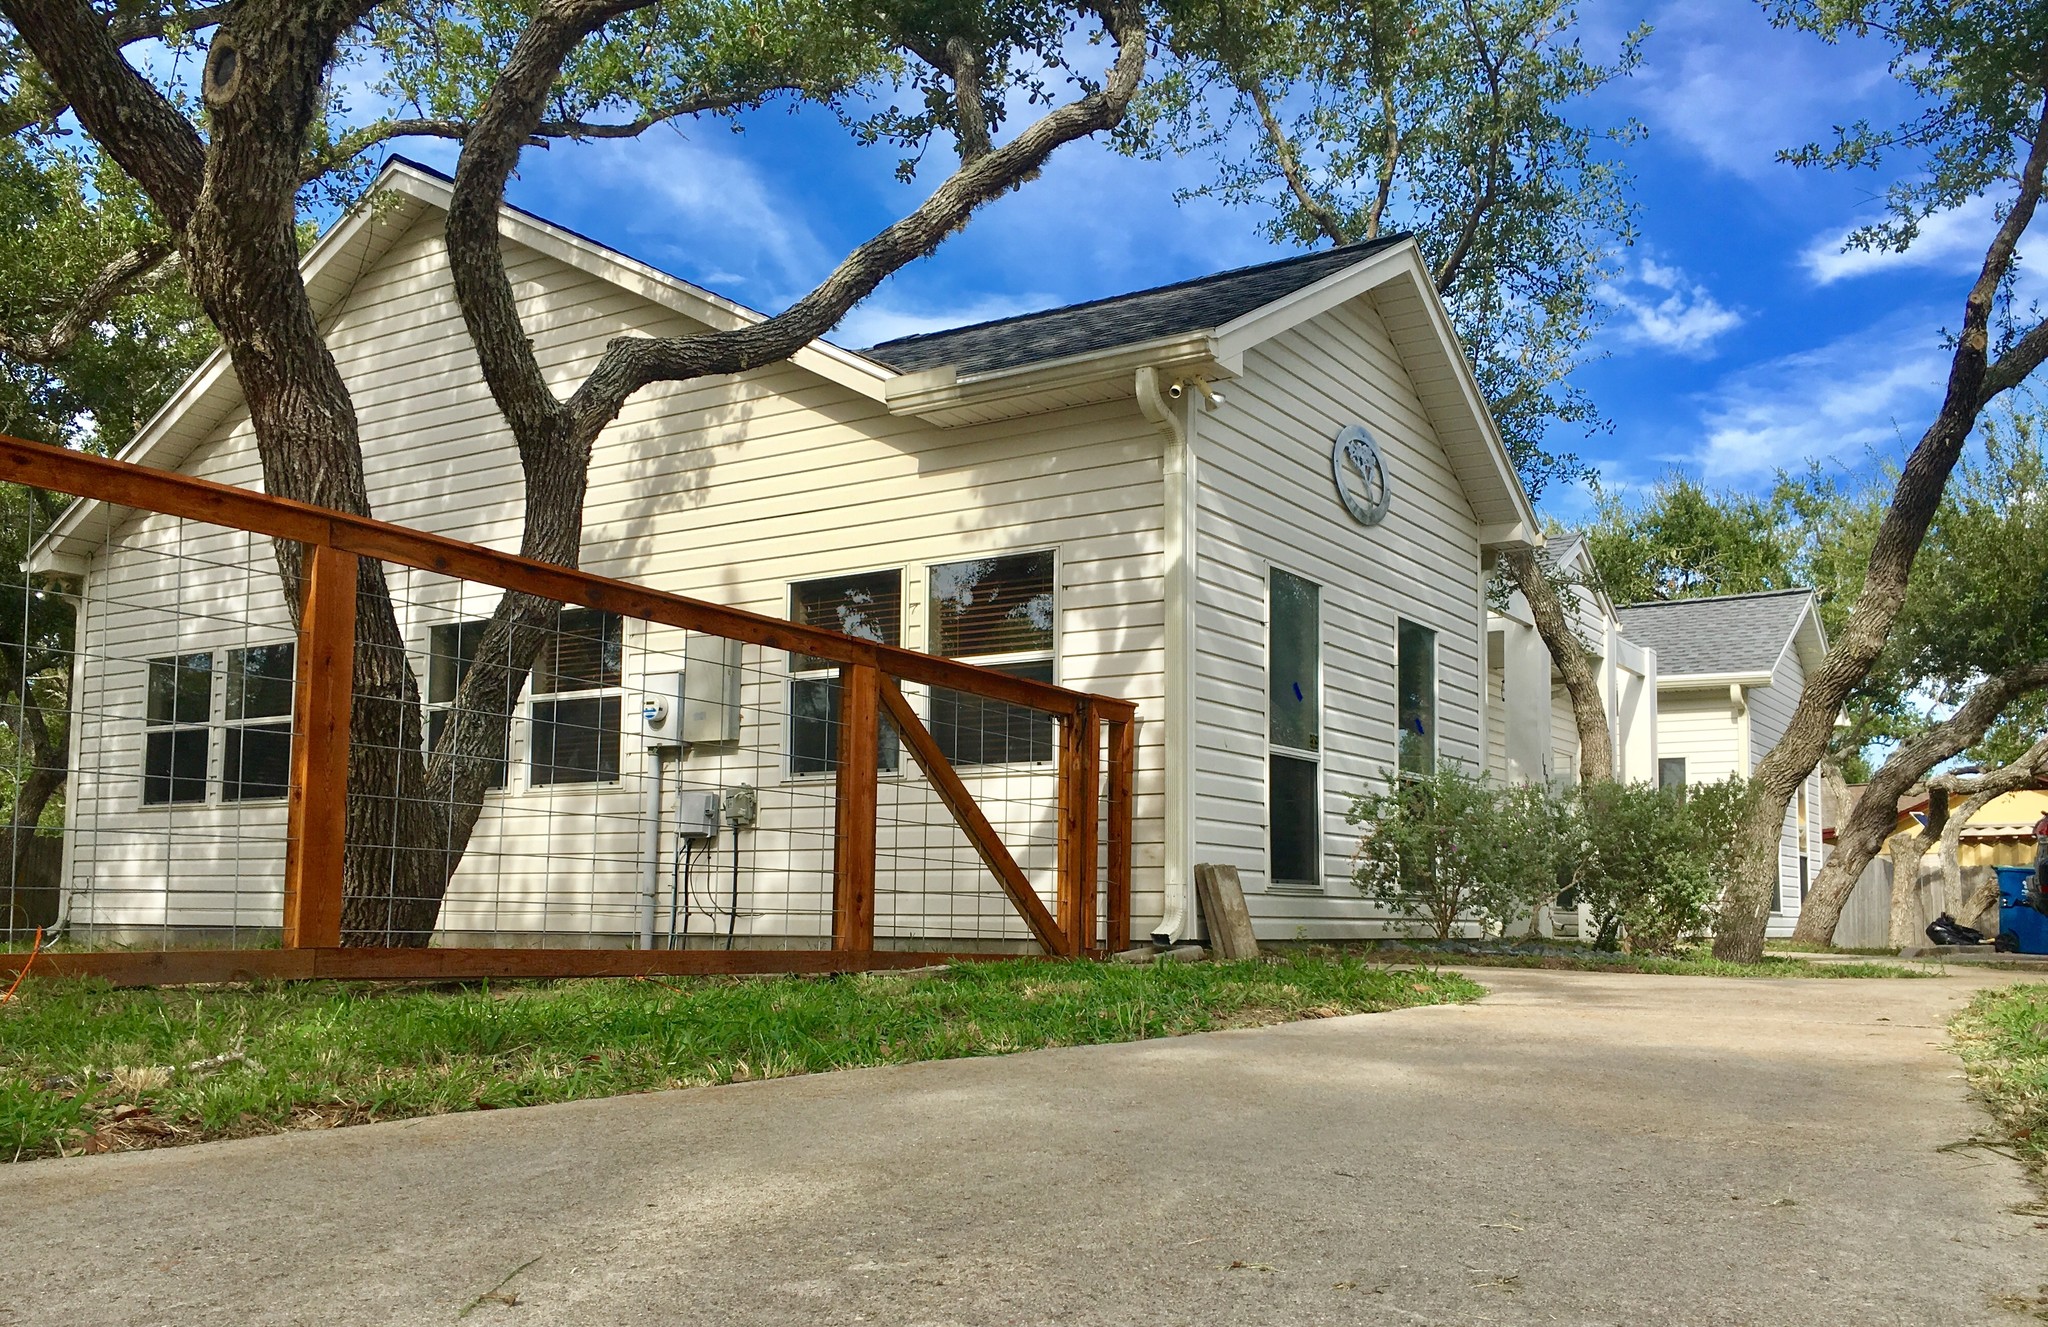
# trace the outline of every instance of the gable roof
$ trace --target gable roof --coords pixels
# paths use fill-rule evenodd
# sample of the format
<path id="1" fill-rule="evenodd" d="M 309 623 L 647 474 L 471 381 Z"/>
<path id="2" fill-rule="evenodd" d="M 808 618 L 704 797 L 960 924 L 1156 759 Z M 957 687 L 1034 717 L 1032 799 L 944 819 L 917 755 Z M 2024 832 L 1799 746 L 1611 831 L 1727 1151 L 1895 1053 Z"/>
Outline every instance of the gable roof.
<path id="1" fill-rule="evenodd" d="M 1249 349 L 1350 300 L 1368 298 L 1380 312 L 1427 416 L 1478 518 L 1482 546 L 1533 542 L 1535 516 L 1413 238 L 1399 235 L 1036 314 L 892 341 L 866 355 L 815 339 L 793 354 L 790 363 L 890 409 L 945 427 L 1136 395 L 1139 369 L 1203 380 L 1237 377 Z M 427 214 L 448 209 L 453 178 L 408 159 L 392 156 L 366 195 L 308 250 L 300 269 L 316 318 L 324 322 L 340 309 L 358 279 Z M 713 329 L 729 330 L 764 322 L 766 315 L 671 275 L 534 214 L 501 203 L 499 235 Z M 217 349 L 121 453 L 121 459 L 174 471 L 243 401 L 226 352 Z M 34 570 L 74 569 L 86 546 L 77 538 L 98 503 L 76 502 L 30 553 Z"/>
<path id="2" fill-rule="evenodd" d="M 1627 638 L 1656 651 L 1660 679 L 1769 675 L 1811 617 L 1814 633 L 1819 631 L 1814 592 L 1809 589 L 1786 590 L 1637 603 L 1619 607 L 1615 613 Z"/>
<path id="3" fill-rule="evenodd" d="M 962 375 L 1007 369 L 1220 326 L 1294 293 L 1410 238 L 1396 235 L 1222 272 L 1153 288 L 1022 315 L 885 341 L 860 353 L 906 373 L 949 365 Z"/>

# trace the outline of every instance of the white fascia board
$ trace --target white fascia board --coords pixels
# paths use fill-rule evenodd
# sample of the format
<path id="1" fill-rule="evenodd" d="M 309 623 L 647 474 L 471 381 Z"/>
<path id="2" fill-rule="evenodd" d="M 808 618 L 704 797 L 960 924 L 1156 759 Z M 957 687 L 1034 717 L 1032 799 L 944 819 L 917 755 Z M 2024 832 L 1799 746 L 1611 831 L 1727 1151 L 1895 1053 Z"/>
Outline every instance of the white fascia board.
<path id="1" fill-rule="evenodd" d="M 1773 674 L 1783 665 L 1788 655 L 1799 652 L 1801 657 L 1802 672 L 1808 671 L 1824 657 L 1826 648 L 1824 630 L 1820 622 L 1815 596 L 1809 591 L 1800 614 L 1772 666 Z M 1800 642 L 1810 632 L 1817 644 L 1818 653 L 1812 661 L 1807 660 L 1804 652 L 1798 650 Z"/>
<path id="2" fill-rule="evenodd" d="M 897 376 L 887 386 L 887 400 L 892 414 L 919 417 L 952 410 L 971 403 L 991 404 L 1064 386 L 1110 380 L 1129 381 L 1139 367 L 1155 367 L 1168 373 L 1184 372 L 1223 382 L 1238 372 L 1220 361 L 1211 333 L 1200 332 L 1178 335 L 1009 368 L 961 376 L 950 365 Z"/>
<path id="3" fill-rule="evenodd" d="M 1419 268 L 1419 249 L 1411 239 L 1375 254 L 1278 299 L 1250 311 L 1214 329 L 1214 336 L 1221 354 L 1240 360 L 1247 351 L 1360 295 L 1379 288 Z"/>
<path id="4" fill-rule="evenodd" d="M 1659 673 L 1658 691 L 1709 690 L 1723 690 L 1732 685 L 1747 687 L 1766 687 L 1772 684 L 1773 674 L 1768 671 L 1746 671 L 1742 672 L 1680 674 Z"/>
<path id="5" fill-rule="evenodd" d="M 1487 524 L 1478 527 L 1478 539 L 1483 552 L 1509 548 L 1537 548 L 1541 546 L 1541 535 L 1532 520 Z"/>

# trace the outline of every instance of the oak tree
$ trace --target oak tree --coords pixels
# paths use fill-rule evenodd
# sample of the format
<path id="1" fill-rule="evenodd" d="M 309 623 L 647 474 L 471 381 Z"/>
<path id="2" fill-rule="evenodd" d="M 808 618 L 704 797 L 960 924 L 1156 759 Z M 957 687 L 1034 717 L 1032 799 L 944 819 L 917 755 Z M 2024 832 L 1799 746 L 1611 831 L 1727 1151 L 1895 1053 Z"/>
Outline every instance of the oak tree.
<path id="1" fill-rule="evenodd" d="M 202 5 L 179 0 L 0 0 L 16 74 L 7 113 L 33 127 L 72 117 L 150 202 L 232 364 L 248 408 L 267 491 L 353 513 L 372 514 L 353 399 L 320 332 L 299 272 L 298 220 L 325 189 L 345 195 L 371 148 L 418 134 L 454 141 L 459 151 L 445 233 L 456 298 L 525 481 L 521 554 L 566 567 L 578 563 L 588 465 L 594 440 L 633 395 L 649 385 L 745 371 L 780 361 L 828 330 L 893 271 L 932 250 L 986 203 L 1031 180 L 1060 145 L 1116 128 L 1141 85 L 1157 16 L 1140 0 L 888 0 L 872 5 L 826 0 L 242 0 Z M 948 139 L 958 166 L 916 206 L 854 249 L 812 290 L 780 313 L 735 330 L 613 339 L 584 379 L 558 392 L 535 361 L 499 245 L 497 222 L 508 179 L 530 144 L 634 135 L 679 118 L 736 114 L 782 97 L 840 105 L 861 138 L 916 145 Z M 344 944 L 425 944 L 475 823 L 511 714 L 557 605 L 516 593 L 501 597 L 454 703 L 477 721 L 454 725 L 427 751 L 419 696 L 381 565 L 367 558 L 360 564 L 343 924 Z M 204 52 L 195 96 L 128 52 L 137 42 L 187 43 Z M 276 561 L 295 614 L 301 597 L 299 547 L 281 544 Z M 368 79 L 380 96 L 367 114 L 349 106 L 343 90 Z M 1016 106 L 1032 116 L 1004 134 Z"/>

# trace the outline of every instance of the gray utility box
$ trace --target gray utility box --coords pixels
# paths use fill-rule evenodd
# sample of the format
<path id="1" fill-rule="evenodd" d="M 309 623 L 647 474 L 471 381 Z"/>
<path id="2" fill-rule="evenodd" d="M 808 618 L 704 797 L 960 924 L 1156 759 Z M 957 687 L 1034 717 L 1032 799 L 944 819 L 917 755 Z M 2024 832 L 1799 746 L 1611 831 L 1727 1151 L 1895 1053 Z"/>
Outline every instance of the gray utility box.
<path id="1" fill-rule="evenodd" d="M 741 641 L 693 632 L 686 636 L 680 740 L 692 744 L 738 743 L 740 734 Z"/>

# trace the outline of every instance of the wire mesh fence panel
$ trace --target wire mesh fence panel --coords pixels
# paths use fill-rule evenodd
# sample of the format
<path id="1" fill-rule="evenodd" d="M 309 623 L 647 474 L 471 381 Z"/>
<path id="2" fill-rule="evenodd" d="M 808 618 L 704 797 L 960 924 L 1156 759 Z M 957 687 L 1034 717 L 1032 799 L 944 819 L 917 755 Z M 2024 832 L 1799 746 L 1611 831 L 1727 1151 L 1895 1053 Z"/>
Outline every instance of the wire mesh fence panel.
<path id="1" fill-rule="evenodd" d="M 71 566 L 68 593 L 24 576 L 25 594 L 9 596 L 10 633 L 35 660 L 28 685 L 10 697 L 18 716 L 26 694 L 35 697 L 45 723 L 63 735 L 51 758 L 62 774 L 58 909 L 22 921 L 65 928 L 76 940 L 105 945 L 266 945 L 278 942 L 290 777 L 296 632 L 285 604 L 270 541 L 237 529 L 156 513 L 124 513 L 102 506 L 76 535 L 93 550 Z M 7 533 L 14 546 L 29 549 L 32 574 L 50 531 L 35 522 Z M 35 499 L 17 510 L 45 515 L 55 504 Z"/>
<path id="2" fill-rule="evenodd" d="M 6 587 L 8 771 L 18 809 L 6 875 L 7 939 L 31 927 L 61 930 L 68 947 L 496 950 L 1080 952 L 1111 941 L 1128 863 L 1128 705 L 862 640 L 860 634 L 772 620 L 366 521 L 107 462 L 58 462 L 33 445 L 0 439 L 0 462 L 20 468 L 40 458 L 86 505 L 21 489 L 9 501 L 7 535 L 27 557 Z M 35 881 L 26 842 L 50 858 Z M 500 970 L 471 958 L 463 974 Z"/>

